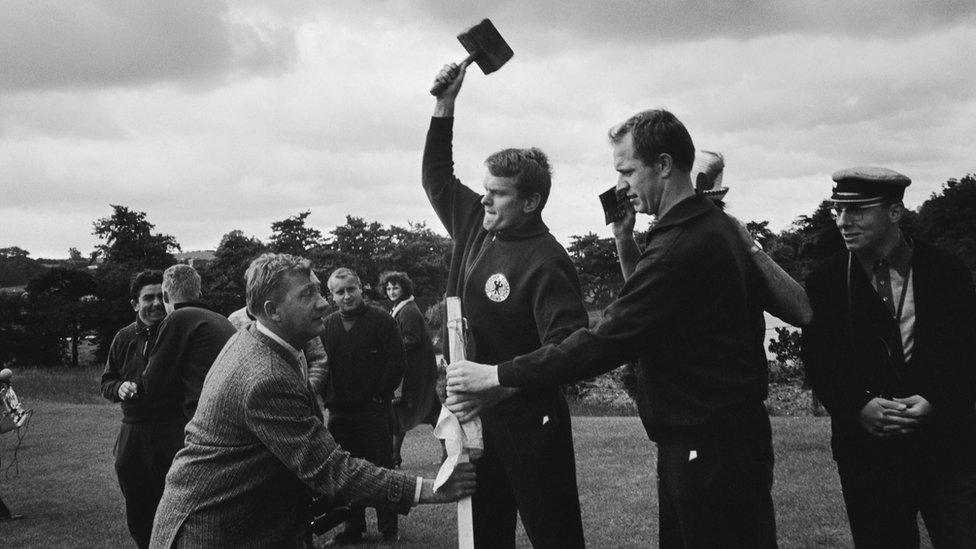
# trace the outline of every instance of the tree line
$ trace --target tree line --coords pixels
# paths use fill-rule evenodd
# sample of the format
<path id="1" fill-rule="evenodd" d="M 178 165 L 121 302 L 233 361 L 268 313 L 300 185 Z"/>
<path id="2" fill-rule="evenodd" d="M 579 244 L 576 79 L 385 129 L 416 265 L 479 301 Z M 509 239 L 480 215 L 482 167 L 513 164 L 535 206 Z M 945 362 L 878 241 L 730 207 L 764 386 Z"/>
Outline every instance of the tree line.
<path id="1" fill-rule="evenodd" d="M 177 262 L 174 253 L 182 250 L 173 236 L 157 232 L 145 213 L 114 204 L 110 216 L 93 221 L 93 232 L 101 242 L 87 260 L 77 249 L 70 250 L 70 258 L 51 268 L 29 258 L 29 253 L 18 247 L 0 248 L 0 289 L 0 331 L 0 364 L 43 366 L 78 363 L 78 340 L 92 336 L 98 360 L 103 358 L 116 331 L 134 319 L 128 296 L 128 282 L 133 274 L 144 269 L 163 269 Z M 308 210 L 271 224 L 271 236 L 266 242 L 235 229 L 225 234 L 216 249 L 213 261 L 200 269 L 205 300 L 215 310 L 225 315 L 245 305 L 243 274 L 253 257 L 268 251 L 301 255 L 311 259 L 323 281 L 333 269 L 343 266 L 357 270 L 370 292 L 384 270 L 406 271 L 414 282 L 416 294 L 424 309 L 436 304 L 444 292 L 452 242 L 421 223 L 389 226 L 352 216 L 326 233 L 307 224 Z M 950 179 L 915 211 L 909 211 L 902 224 L 907 234 L 957 253 L 976 276 L 976 175 L 969 174 L 959 179 Z M 771 257 L 802 284 L 815 266 L 844 247 L 825 200 L 811 214 L 798 217 L 793 224 L 777 234 L 770 230 L 766 221 L 746 223 L 749 229 Z M 599 310 L 612 300 L 623 283 L 613 240 L 592 233 L 573 236 L 567 248 L 579 274 L 588 309 Z M 796 334 L 784 329 L 770 347 L 783 361 L 795 359 L 798 342 Z"/>

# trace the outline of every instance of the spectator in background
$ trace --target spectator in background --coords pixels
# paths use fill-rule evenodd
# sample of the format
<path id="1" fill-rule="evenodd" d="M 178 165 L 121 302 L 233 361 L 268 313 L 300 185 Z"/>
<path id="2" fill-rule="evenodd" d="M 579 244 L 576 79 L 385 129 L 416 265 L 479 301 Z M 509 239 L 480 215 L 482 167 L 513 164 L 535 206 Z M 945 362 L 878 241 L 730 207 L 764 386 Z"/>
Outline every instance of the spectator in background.
<path id="1" fill-rule="evenodd" d="M 164 270 L 162 284 L 163 300 L 167 315 L 160 325 L 155 343 L 149 355 L 148 363 L 141 377 L 138 391 L 145 397 L 159 399 L 181 399 L 184 416 L 187 422 L 193 417 L 205 377 L 215 359 L 236 329 L 225 317 L 210 310 L 201 301 L 201 278 L 194 268 L 188 265 L 178 264 Z"/>
<path id="2" fill-rule="evenodd" d="M 362 283 L 356 273 L 346 268 L 339 268 L 332 273 L 328 281 L 328 288 L 339 310 L 326 318 L 322 341 L 329 359 L 329 372 L 324 399 L 325 406 L 329 411 L 328 427 L 337 442 L 354 456 L 362 458 L 382 467 L 393 467 L 391 400 L 395 390 L 402 380 L 405 364 L 403 345 L 395 322 L 388 313 L 363 301 Z M 361 542 L 366 529 L 365 508 L 353 508 L 352 518 L 346 522 L 344 530 L 336 535 L 333 541 L 337 544 L 348 544 Z M 378 528 L 385 542 L 395 542 L 398 538 L 397 516 L 392 510 L 377 508 Z"/>
<path id="3" fill-rule="evenodd" d="M 122 422 L 115 448 L 115 467 L 120 487 L 125 498 L 127 526 L 138 547 L 148 548 L 154 515 L 164 488 L 166 474 L 174 455 L 183 445 L 183 428 L 186 422 L 182 409 L 182 396 L 169 394 L 154 398 L 146 398 L 139 392 L 138 381 L 143 373 L 160 324 L 166 315 L 162 292 L 163 273 L 150 269 L 136 274 L 130 284 L 131 305 L 136 313 L 136 321 L 118 331 L 111 343 L 105 369 L 101 378 L 101 393 L 107 400 L 121 403 Z"/>
<path id="4" fill-rule="evenodd" d="M 402 382 L 396 392 L 393 401 L 394 465 L 399 467 L 402 462 L 401 450 L 405 434 L 411 429 L 422 423 L 436 424 L 440 409 L 440 402 L 436 394 L 437 371 L 432 342 L 423 315 L 414 299 L 412 282 L 406 272 L 388 272 L 381 277 L 380 286 L 393 304 L 391 314 L 397 323 L 406 355 L 406 366 Z"/>

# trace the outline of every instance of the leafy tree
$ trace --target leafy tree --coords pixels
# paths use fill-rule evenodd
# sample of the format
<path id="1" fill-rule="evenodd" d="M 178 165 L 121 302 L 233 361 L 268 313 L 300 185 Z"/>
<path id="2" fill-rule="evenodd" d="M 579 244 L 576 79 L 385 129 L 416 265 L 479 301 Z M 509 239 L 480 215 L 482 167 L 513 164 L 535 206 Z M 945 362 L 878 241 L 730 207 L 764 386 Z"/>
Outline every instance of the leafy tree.
<path id="1" fill-rule="evenodd" d="M 940 193 L 934 193 L 919 208 L 916 225 L 916 233 L 920 239 L 945 249 L 959 256 L 976 276 L 976 174 L 969 174 L 960 179 L 950 179 L 943 186 Z"/>
<path id="2" fill-rule="evenodd" d="M 180 247 L 173 236 L 152 232 L 155 226 L 147 221 L 145 213 L 131 210 L 124 206 L 112 205 L 113 212 L 111 216 L 100 219 L 93 223 L 94 230 L 93 234 L 106 242 L 97 246 L 105 261 L 109 263 L 129 265 L 133 270 L 164 267 L 176 262 L 170 251 L 180 251 Z"/>
<path id="3" fill-rule="evenodd" d="M 92 275 L 85 270 L 60 267 L 54 267 L 30 281 L 27 287 L 27 293 L 31 307 L 29 313 L 43 317 L 44 332 L 51 334 L 59 341 L 69 340 L 71 344 L 71 366 L 78 366 L 78 342 L 85 328 L 88 317 L 87 313 L 97 287 L 95 280 Z M 62 349 L 64 345 L 57 345 L 56 349 Z"/>
<path id="4" fill-rule="evenodd" d="M 594 307 L 601 307 L 609 303 L 616 295 L 623 282 L 623 278 L 619 263 L 615 244 L 613 238 L 602 238 L 591 232 L 583 236 L 577 235 L 571 236 L 571 243 L 567 250 L 576 268 L 583 291 L 584 301 Z"/>
<path id="5" fill-rule="evenodd" d="M 794 278 L 802 284 L 813 269 L 836 252 L 843 249 L 843 242 L 837 229 L 831 210 L 832 203 L 826 200 L 821 202 L 812 214 L 800 216 L 789 229 L 785 230 L 778 235 L 767 234 L 763 244 L 771 258 L 775 261 Z"/>
<path id="6" fill-rule="evenodd" d="M 44 266 L 29 257 L 30 253 L 23 249 L 15 246 L 11 247 L 0 248 L 0 288 L 5 287 L 24 286 L 33 278 L 45 270 Z"/>
<path id="7" fill-rule="evenodd" d="M 155 226 L 148 221 L 145 213 L 131 210 L 126 206 L 112 205 L 113 215 L 93 222 L 94 234 L 105 242 L 96 247 L 104 260 L 96 272 L 97 300 L 92 306 L 92 314 L 97 335 L 97 357 L 105 359 L 111 341 L 117 330 L 134 320 L 128 292 L 129 282 L 134 274 L 145 269 L 163 269 L 177 262 L 171 252 L 181 249 L 173 236 L 153 232 Z"/>
<path id="8" fill-rule="evenodd" d="M 452 244 L 450 239 L 433 232 L 422 223 L 416 224 L 408 223 L 408 227 L 391 226 L 387 228 L 377 221 L 369 222 L 356 216 L 347 216 L 345 224 L 334 227 L 326 243 L 310 251 L 309 255 L 324 280 L 335 268 L 346 267 L 355 270 L 366 285 L 371 287 L 377 283 L 382 272 L 396 270 L 408 273 L 414 283 L 414 290 L 423 308 L 436 300 L 445 292 L 447 271 Z"/>
<path id="9" fill-rule="evenodd" d="M 256 238 L 246 236 L 241 230 L 233 230 L 223 236 L 215 253 L 215 257 L 202 274 L 204 289 L 204 297 L 215 310 L 223 314 L 228 314 L 241 307 L 246 302 L 244 274 L 251 261 L 260 254 L 267 251 L 267 246 Z"/>
<path id="10" fill-rule="evenodd" d="M 319 230 L 306 226 L 306 220 L 311 211 L 305 211 L 284 220 L 273 222 L 271 226 L 272 232 L 270 243 L 271 252 L 284 253 L 301 256 L 306 256 L 307 252 L 321 243 L 322 234 Z"/>
<path id="11" fill-rule="evenodd" d="M 376 261 L 378 270 L 377 279 L 382 271 L 393 270 L 407 272 L 414 284 L 414 292 L 422 307 L 437 302 L 443 295 L 446 290 L 447 272 L 453 245 L 450 238 L 437 234 L 422 223 L 408 223 L 408 227 L 389 226 L 389 243 L 386 251 L 379 254 Z"/>

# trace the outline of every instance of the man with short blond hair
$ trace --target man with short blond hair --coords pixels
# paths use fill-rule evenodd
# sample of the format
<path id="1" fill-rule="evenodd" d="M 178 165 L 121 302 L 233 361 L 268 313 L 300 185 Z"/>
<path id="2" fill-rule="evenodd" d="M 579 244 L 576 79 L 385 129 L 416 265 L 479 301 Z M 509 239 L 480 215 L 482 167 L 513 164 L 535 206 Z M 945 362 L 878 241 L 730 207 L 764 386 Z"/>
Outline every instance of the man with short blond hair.
<path id="1" fill-rule="evenodd" d="M 392 401 L 394 392 L 402 380 L 406 364 L 405 350 L 395 320 L 383 310 L 364 302 L 361 280 L 355 272 L 347 268 L 338 268 L 328 278 L 328 289 L 338 310 L 325 318 L 321 339 L 329 360 L 329 372 L 322 396 L 325 407 L 329 410 L 328 429 L 340 445 L 354 456 L 365 459 L 379 466 L 392 468 L 394 464 L 392 422 Z M 366 530 L 364 507 L 354 507 L 344 529 L 335 536 L 336 543 L 347 544 L 361 541 Z M 377 527 L 385 542 L 395 542 L 398 538 L 397 514 L 382 508 L 376 508 Z"/>
<path id="2" fill-rule="evenodd" d="M 223 316 L 209 309 L 201 300 L 201 278 L 193 267 L 183 264 L 176 264 L 164 270 L 162 284 L 163 302 L 168 314 L 166 319 L 161 323 L 156 341 L 152 348 L 147 365 L 140 381 L 140 391 L 149 398 L 164 399 L 172 398 L 181 401 L 185 420 L 192 419 L 206 374 L 226 342 L 235 331 L 234 326 Z"/>
<path id="3" fill-rule="evenodd" d="M 454 242 L 447 283 L 447 297 L 459 297 L 469 333 L 468 358 L 481 361 L 502 361 L 551 343 L 558 343 L 575 330 L 588 324 L 578 277 L 570 257 L 549 230 L 542 217 L 552 186 L 552 168 L 546 155 L 537 148 L 508 148 L 490 155 L 485 161 L 483 195 L 466 186 L 455 176 L 452 147 L 455 103 L 464 79 L 464 66 L 448 65 L 435 78 L 448 85 L 436 99 L 422 161 L 422 185 L 433 208 Z M 519 391 L 503 389 L 458 403 L 456 395 L 448 395 L 448 404 L 464 407 L 462 421 L 479 414 L 483 426 L 484 452 L 475 462 L 479 475 L 479 488 L 472 501 L 475 547 L 496 549 L 516 546 L 516 524 L 520 518 L 530 542 L 537 547 L 581 548 L 585 545 L 578 491 L 571 415 L 559 385 L 553 383 Z"/>
<path id="4" fill-rule="evenodd" d="M 736 547 L 767 548 L 777 546 L 772 496 L 773 460 L 770 424 L 764 403 L 767 392 L 767 364 L 763 347 L 764 329 L 760 281 L 732 220 L 706 197 L 696 193 L 690 176 L 696 154 L 691 136 L 678 118 L 666 110 L 650 110 L 637 113 L 609 132 L 618 189 L 625 193 L 636 212 L 657 217 L 619 295 L 592 329 L 579 329 L 560 342 L 489 365 L 460 361 L 448 368 L 448 389 L 464 394 L 497 390 L 498 386 L 528 388 L 585 380 L 638 358 L 636 404 L 649 437 L 657 443 L 657 461 L 660 547 Z"/>

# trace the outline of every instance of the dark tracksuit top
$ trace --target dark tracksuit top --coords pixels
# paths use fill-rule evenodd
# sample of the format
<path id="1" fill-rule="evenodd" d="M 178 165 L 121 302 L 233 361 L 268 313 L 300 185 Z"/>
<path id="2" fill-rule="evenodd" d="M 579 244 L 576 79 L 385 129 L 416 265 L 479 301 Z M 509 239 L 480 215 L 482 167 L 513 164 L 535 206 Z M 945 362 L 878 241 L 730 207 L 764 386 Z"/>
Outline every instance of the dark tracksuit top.
<path id="1" fill-rule="evenodd" d="M 446 295 L 459 297 L 468 329 L 466 359 L 484 363 L 497 363 L 534 350 L 545 344 L 557 344 L 578 328 L 588 325 L 576 271 L 569 257 L 538 216 L 527 224 L 506 233 L 483 229 L 484 211 L 480 195 L 462 184 L 454 175 L 452 154 L 453 118 L 432 118 L 423 159 L 422 184 L 430 202 L 454 242 Z M 477 461 L 479 480 L 474 500 L 475 540 L 478 547 L 504 546 L 514 535 L 514 528 L 498 516 L 515 517 L 503 491 L 513 491 L 520 516 L 532 543 L 538 547 L 577 547 L 583 544 L 570 419 L 565 399 L 555 383 L 518 392 L 481 414 L 485 438 L 485 455 Z"/>
<path id="2" fill-rule="evenodd" d="M 177 304 L 174 311 L 166 317 L 160 325 L 156 341 L 151 350 L 145 370 L 139 383 L 139 391 L 149 398 L 180 401 L 185 419 L 189 422 L 195 412 L 206 374 L 228 340 L 236 331 L 232 323 L 225 317 L 208 309 L 203 303 L 187 302 Z"/>
<path id="3" fill-rule="evenodd" d="M 762 312 L 763 289 L 728 217 L 706 198 L 695 195 L 680 202 L 665 213 L 647 235 L 647 241 L 631 277 L 626 282 L 616 300 L 605 310 L 603 319 L 595 328 L 579 330 L 559 345 L 548 345 L 533 353 L 499 364 L 498 373 L 500 384 L 513 387 L 577 381 L 603 373 L 638 357 L 638 409 L 651 440 L 658 440 L 675 431 L 708 426 L 712 422 L 763 401 L 767 393 L 767 367 L 763 346 L 764 324 Z"/>

